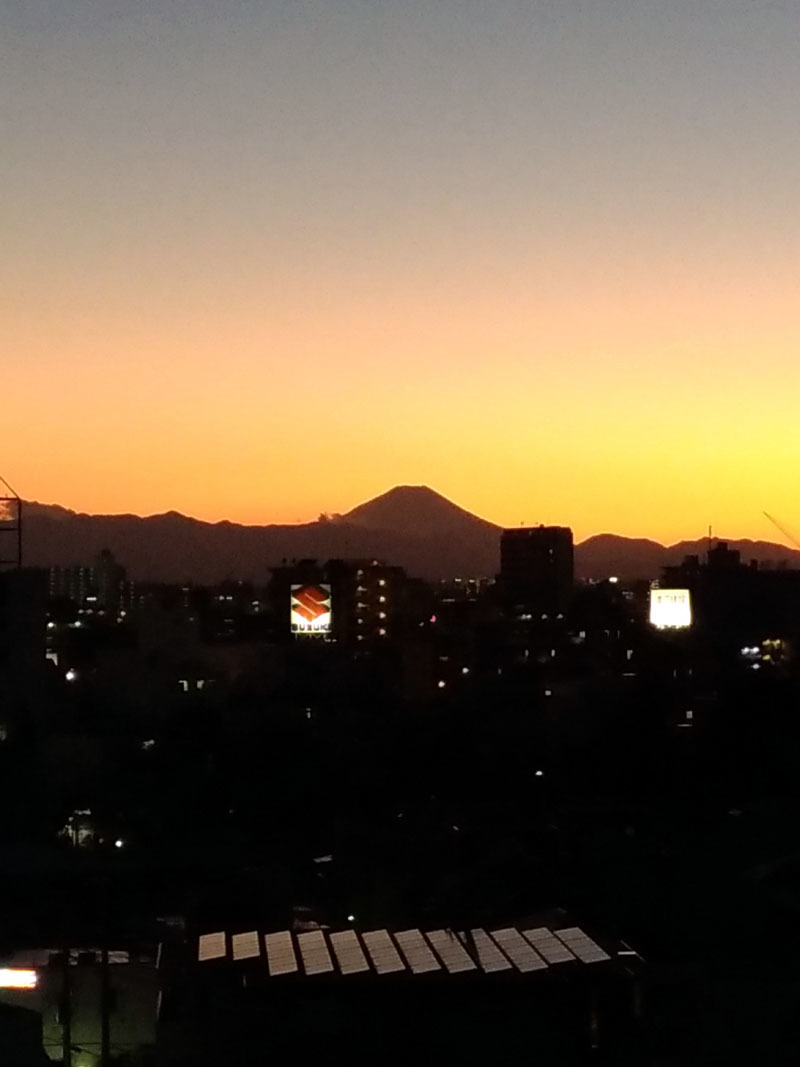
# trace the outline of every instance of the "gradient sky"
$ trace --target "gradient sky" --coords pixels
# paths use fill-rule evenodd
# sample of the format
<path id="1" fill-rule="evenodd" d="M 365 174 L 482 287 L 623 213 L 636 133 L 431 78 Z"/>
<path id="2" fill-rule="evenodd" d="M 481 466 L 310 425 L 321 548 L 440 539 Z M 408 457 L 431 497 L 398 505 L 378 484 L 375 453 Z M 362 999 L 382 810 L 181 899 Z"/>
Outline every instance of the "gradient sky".
<path id="1" fill-rule="evenodd" d="M 308 520 L 322 510 L 343 511 L 397 483 L 425 483 L 493 522 L 569 523 L 579 538 L 605 530 L 669 541 L 705 533 L 779 539 L 761 509 L 800 529 L 800 3 L 784 0 L 0 0 L 0 166 L 2 202 L 0 361 L 4 415 L 0 470 L 23 496 L 89 511 L 182 511 L 202 518 L 257 522 Z"/>

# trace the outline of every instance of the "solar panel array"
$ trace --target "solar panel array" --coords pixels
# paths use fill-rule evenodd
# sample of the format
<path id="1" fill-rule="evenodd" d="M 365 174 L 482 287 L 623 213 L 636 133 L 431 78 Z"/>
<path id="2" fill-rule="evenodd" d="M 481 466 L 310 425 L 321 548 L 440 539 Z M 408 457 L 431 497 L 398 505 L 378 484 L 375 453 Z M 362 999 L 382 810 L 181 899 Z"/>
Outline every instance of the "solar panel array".
<path id="1" fill-rule="evenodd" d="M 242 960 L 256 958 L 260 956 L 260 942 L 258 931 L 251 931 L 251 932 L 236 934 L 232 936 L 232 956 L 234 960 Z"/>
<path id="2" fill-rule="evenodd" d="M 481 967 L 485 973 L 493 973 L 512 969 L 512 964 L 486 932 L 485 930 L 478 928 L 470 931 L 473 944 Z"/>
<path id="3" fill-rule="evenodd" d="M 514 964 L 520 972 L 525 973 L 547 969 L 548 965 L 515 928 L 507 928 L 492 932 L 492 937 L 495 942 L 505 954 Z"/>
<path id="4" fill-rule="evenodd" d="M 421 932 L 417 928 L 396 933 L 395 939 L 407 961 L 409 966 L 414 974 L 421 974 L 439 970 L 441 966 Z"/>
<path id="5" fill-rule="evenodd" d="M 587 964 L 609 960 L 610 956 L 595 942 L 578 927 L 573 927 L 557 931 L 558 938 L 583 962 Z"/>
<path id="6" fill-rule="evenodd" d="M 333 963 L 327 947 L 323 931 L 317 930 L 297 934 L 297 940 L 301 954 L 306 975 L 315 975 L 329 973 L 334 970 Z"/>
<path id="7" fill-rule="evenodd" d="M 226 954 L 226 940 L 224 931 L 201 935 L 198 942 L 198 961 L 204 961 L 225 958 Z"/>
<path id="8" fill-rule="evenodd" d="M 364 954 L 356 934 L 352 929 L 330 934 L 329 938 L 338 962 L 339 968 L 343 975 L 368 972 L 370 967 Z"/>
<path id="9" fill-rule="evenodd" d="M 286 931 L 276 933 L 266 934 L 264 939 L 270 976 L 277 976 L 297 973 L 298 965 L 295 955 L 291 932 Z"/>
<path id="10" fill-rule="evenodd" d="M 477 966 L 453 932 L 449 930 L 436 930 L 426 934 L 427 939 L 443 962 L 449 973 L 453 974 L 476 970 Z"/>
<path id="11" fill-rule="evenodd" d="M 543 958 L 550 965 L 574 961 L 576 958 L 573 954 L 555 935 L 552 931 L 543 927 L 523 931 L 523 935 Z"/>
<path id="12" fill-rule="evenodd" d="M 331 933 L 320 929 L 296 933 L 286 930 L 263 935 L 266 969 L 270 977 L 304 974 L 308 976 L 375 974 L 425 975 L 437 972 L 455 975 L 471 972 L 490 974 L 513 971 L 525 974 L 544 971 L 555 965 L 569 963 L 591 964 L 611 960 L 609 954 L 577 926 L 554 931 L 545 926 L 521 931 L 513 926 L 489 931 L 479 928 L 459 933 L 445 929 L 423 932 L 415 928 L 392 933 L 385 929 L 357 933 L 351 929 Z M 205 933 L 198 938 L 198 962 L 227 959 L 237 962 L 261 959 L 261 936 L 257 930 L 231 935 L 229 952 L 226 932 Z"/>
<path id="13" fill-rule="evenodd" d="M 363 934 L 362 938 L 371 958 L 377 974 L 397 973 L 406 969 L 387 930 L 379 930 Z"/>

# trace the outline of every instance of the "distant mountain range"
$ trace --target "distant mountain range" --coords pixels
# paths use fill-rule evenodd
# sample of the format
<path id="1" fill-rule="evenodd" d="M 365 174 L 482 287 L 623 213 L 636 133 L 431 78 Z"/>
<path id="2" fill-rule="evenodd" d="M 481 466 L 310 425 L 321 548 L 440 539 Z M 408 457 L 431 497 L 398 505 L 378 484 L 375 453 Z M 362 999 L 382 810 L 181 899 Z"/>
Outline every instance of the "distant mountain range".
<path id="1" fill-rule="evenodd" d="M 173 512 L 152 516 L 80 514 L 56 505 L 28 503 L 25 508 L 25 564 L 31 566 L 87 564 L 104 548 L 108 547 L 136 580 L 214 582 L 228 578 L 266 581 L 269 567 L 290 559 L 375 558 L 403 566 L 410 575 L 431 579 L 464 576 L 493 576 L 499 570 L 499 541 L 501 528 L 461 508 L 425 486 L 398 486 L 342 515 L 322 516 L 315 522 L 293 525 L 246 526 L 229 522 L 207 523 Z M 665 546 L 653 541 L 601 533 L 576 546 L 576 573 L 578 578 L 602 578 L 615 575 L 623 579 L 658 577 L 664 565 L 680 562 L 686 554 L 705 554 L 706 539 Z M 800 552 L 772 542 L 729 540 L 730 547 L 741 550 L 743 559 L 800 566 Z"/>

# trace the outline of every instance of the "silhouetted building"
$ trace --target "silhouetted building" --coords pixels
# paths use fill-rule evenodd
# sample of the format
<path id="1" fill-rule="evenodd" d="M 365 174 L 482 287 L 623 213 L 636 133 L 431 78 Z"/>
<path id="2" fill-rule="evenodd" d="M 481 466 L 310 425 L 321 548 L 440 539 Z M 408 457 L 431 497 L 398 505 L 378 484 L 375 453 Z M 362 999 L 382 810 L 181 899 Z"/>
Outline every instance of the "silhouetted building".
<path id="1" fill-rule="evenodd" d="M 566 527 L 537 526 L 503 530 L 501 538 L 501 566 L 499 580 L 501 594 L 506 604 L 520 604 L 548 612 L 564 611 L 571 596 L 574 579 L 574 552 L 572 530 Z"/>
<path id="2" fill-rule="evenodd" d="M 403 594 L 408 580 L 402 568 L 387 565 L 377 560 L 361 559 L 351 560 L 333 559 L 321 565 L 314 560 L 302 560 L 292 564 L 273 569 L 269 596 L 272 609 L 278 621 L 279 632 L 286 634 L 290 631 L 299 637 L 326 638 L 354 646 L 388 643 L 396 634 L 403 608 Z"/>
<path id="3" fill-rule="evenodd" d="M 7 730 L 11 721 L 21 721 L 37 709 L 43 694 L 46 664 L 46 572 L 41 570 L 23 569 L 0 573 L 0 729 Z"/>
<path id="4" fill-rule="evenodd" d="M 757 650 L 765 641 L 796 644 L 800 635 L 800 570 L 784 568 L 775 570 L 761 567 L 754 561 L 743 565 L 739 552 L 729 548 L 726 542 L 720 542 L 709 550 L 705 566 L 696 556 L 687 556 L 681 565 L 664 568 L 661 585 L 690 590 L 695 623 L 699 632 L 719 646 L 733 650 Z M 771 653 L 768 662 L 775 661 Z"/>
<path id="5" fill-rule="evenodd" d="M 127 582 L 126 570 L 115 558 L 109 549 L 102 549 L 91 566 L 80 565 L 64 567 L 51 567 L 49 571 L 49 596 L 53 599 L 69 599 L 79 607 L 91 611 L 115 612 L 121 607 L 129 608 L 133 595 L 132 584 Z"/>

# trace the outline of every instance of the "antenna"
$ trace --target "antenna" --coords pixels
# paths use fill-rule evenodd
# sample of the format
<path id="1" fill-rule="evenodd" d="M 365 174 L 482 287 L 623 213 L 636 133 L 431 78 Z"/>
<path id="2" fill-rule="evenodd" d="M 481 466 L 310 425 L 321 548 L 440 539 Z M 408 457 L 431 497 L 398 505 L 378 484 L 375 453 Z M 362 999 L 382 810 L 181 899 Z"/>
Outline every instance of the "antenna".
<path id="1" fill-rule="evenodd" d="M 5 479 L 0 474 L 0 533 L 2 540 L 0 547 L 0 571 L 7 568 L 21 569 L 22 563 L 22 500 Z"/>

